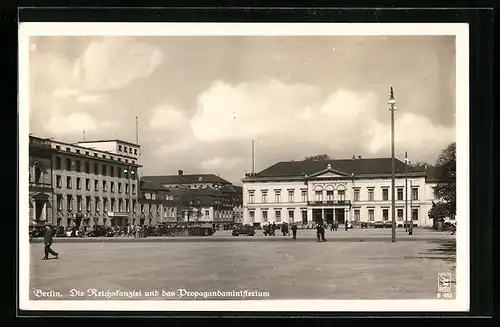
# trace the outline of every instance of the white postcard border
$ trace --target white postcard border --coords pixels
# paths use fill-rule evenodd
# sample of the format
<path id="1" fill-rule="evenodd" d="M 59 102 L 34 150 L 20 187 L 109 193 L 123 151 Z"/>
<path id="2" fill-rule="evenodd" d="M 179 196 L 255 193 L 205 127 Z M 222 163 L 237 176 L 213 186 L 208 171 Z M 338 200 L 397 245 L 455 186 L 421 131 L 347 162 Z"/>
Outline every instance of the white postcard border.
<path id="1" fill-rule="evenodd" d="M 19 254 L 19 292 L 18 297 L 21 310 L 57 311 L 269 311 L 299 312 L 312 311 L 322 312 L 343 311 L 364 311 L 368 312 L 401 311 L 469 311 L 470 293 L 469 248 L 469 25 L 464 23 L 20 23 L 19 28 L 19 105 L 18 109 L 19 133 L 19 217 L 29 217 L 28 197 L 23 195 L 29 194 L 28 172 L 29 160 L 29 68 L 30 36 L 46 36 L 50 35 L 67 36 L 85 35 L 90 36 L 164 36 L 263 35 L 269 36 L 316 35 L 374 36 L 439 35 L 456 35 L 456 131 L 457 153 L 457 230 L 456 299 L 452 300 L 280 300 L 209 301 L 205 300 L 169 301 L 154 300 L 128 301 L 58 301 L 30 300 L 30 249 L 28 236 L 26 232 L 29 224 L 27 219 L 19 219 Z"/>

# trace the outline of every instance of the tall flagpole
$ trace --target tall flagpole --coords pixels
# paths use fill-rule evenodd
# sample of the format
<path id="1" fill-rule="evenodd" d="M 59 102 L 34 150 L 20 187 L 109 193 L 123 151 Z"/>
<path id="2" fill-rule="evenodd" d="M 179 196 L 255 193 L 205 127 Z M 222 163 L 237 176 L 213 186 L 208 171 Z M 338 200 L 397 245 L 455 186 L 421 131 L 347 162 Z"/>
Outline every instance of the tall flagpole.
<path id="1" fill-rule="evenodd" d="M 405 151 L 405 230 L 407 233 L 408 229 L 408 160 L 407 151 Z"/>
<path id="2" fill-rule="evenodd" d="M 391 112 L 391 146 L 392 168 L 392 172 L 391 177 L 392 183 L 391 190 L 392 204 L 391 208 L 392 214 L 392 242 L 396 242 L 396 231 L 395 198 L 395 145 L 394 136 L 395 132 L 394 127 L 394 112 L 396 109 L 396 102 L 394 96 L 393 88 L 391 85 L 390 90 L 389 109 Z"/>

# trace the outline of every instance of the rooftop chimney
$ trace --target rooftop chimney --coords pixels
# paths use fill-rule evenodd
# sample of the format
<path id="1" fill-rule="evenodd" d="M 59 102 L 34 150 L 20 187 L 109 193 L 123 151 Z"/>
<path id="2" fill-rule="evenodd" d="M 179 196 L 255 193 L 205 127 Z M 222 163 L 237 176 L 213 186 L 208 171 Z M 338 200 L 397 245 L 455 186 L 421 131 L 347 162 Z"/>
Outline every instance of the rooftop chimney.
<path id="1" fill-rule="evenodd" d="M 182 170 L 178 170 L 178 175 L 181 176 L 183 175 L 183 171 Z"/>

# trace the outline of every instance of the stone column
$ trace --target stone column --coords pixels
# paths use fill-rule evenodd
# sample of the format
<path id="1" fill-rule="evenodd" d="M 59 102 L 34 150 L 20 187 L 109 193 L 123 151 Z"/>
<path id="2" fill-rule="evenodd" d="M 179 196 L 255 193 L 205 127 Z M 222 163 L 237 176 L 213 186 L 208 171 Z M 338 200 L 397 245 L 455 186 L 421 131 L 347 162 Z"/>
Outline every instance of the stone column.
<path id="1" fill-rule="evenodd" d="M 333 208 L 333 219 L 334 223 L 336 221 L 335 210 L 337 209 Z"/>
<path id="2" fill-rule="evenodd" d="M 313 221 L 313 213 L 312 208 L 308 207 L 307 210 L 307 217 L 308 223 L 312 223 Z"/>
<path id="3" fill-rule="evenodd" d="M 322 211 L 321 210 L 322 214 L 322 222 L 324 225 L 325 221 L 325 209 L 324 208 L 321 209 Z"/>

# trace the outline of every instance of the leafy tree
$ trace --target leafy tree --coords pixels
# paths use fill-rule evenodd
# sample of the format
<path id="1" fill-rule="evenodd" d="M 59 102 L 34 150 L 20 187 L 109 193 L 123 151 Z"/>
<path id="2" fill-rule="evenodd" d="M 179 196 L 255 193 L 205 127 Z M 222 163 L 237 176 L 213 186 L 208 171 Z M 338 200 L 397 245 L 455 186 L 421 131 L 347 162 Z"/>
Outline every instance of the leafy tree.
<path id="1" fill-rule="evenodd" d="M 329 155 L 325 154 L 318 154 L 320 155 L 309 156 L 304 159 L 306 161 L 318 161 L 331 160 L 331 157 Z"/>
<path id="2" fill-rule="evenodd" d="M 454 217 L 456 213 L 456 143 L 454 142 L 444 149 L 436 160 L 436 166 L 438 174 L 438 182 L 436 188 L 437 195 L 440 200 L 436 206 L 440 205 L 441 207 L 439 210 L 448 217 Z"/>

